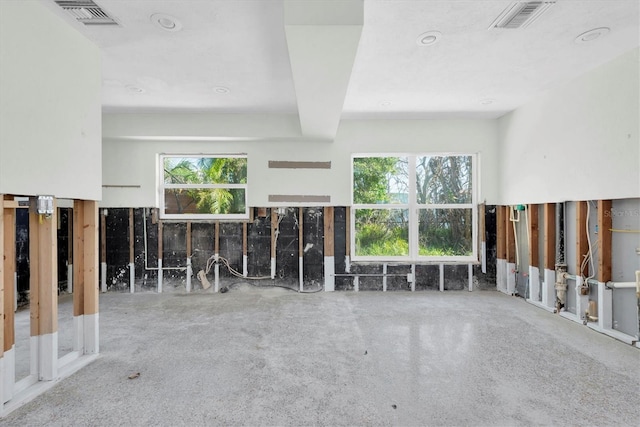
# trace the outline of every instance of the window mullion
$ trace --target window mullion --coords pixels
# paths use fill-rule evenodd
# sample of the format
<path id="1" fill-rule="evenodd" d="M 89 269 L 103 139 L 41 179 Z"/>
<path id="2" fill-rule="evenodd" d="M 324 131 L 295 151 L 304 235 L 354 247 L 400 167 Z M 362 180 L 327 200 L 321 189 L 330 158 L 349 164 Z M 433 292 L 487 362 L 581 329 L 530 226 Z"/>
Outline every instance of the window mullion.
<path id="1" fill-rule="evenodd" d="M 417 258 L 418 250 L 418 217 L 417 203 L 416 172 L 416 156 L 409 156 L 409 198 L 409 255 L 411 259 Z"/>

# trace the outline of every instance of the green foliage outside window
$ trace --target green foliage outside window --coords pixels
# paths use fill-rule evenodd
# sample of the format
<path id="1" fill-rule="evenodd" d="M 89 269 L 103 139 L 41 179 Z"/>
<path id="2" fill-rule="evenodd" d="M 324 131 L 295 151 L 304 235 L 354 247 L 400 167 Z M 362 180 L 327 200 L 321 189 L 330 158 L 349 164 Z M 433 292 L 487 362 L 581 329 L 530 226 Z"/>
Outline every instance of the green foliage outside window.
<path id="1" fill-rule="evenodd" d="M 172 157 L 168 156 L 163 159 L 164 192 L 165 208 L 165 214 L 207 214 L 211 215 L 244 214 L 246 209 L 247 157 Z"/>
<path id="2" fill-rule="evenodd" d="M 417 256 L 445 257 L 473 255 L 473 222 L 472 217 L 473 189 L 472 156 L 451 156 L 379 157 L 354 157 L 353 162 L 353 202 L 355 213 L 355 256 L 387 257 L 410 256 L 409 232 L 411 222 L 417 222 Z M 409 200 L 410 191 L 414 194 L 413 201 Z"/>

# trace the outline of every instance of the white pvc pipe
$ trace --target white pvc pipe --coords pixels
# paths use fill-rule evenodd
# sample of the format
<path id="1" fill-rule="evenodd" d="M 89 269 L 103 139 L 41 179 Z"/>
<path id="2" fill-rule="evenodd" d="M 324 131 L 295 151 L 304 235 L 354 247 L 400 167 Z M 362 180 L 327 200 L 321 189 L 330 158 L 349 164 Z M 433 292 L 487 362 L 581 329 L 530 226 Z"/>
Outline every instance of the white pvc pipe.
<path id="1" fill-rule="evenodd" d="M 387 264 L 385 263 L 383 263 L 383 292 L 386 292 L 387 290 Z"/>
<path id="2" fill-rule="evenodd" d="M 354 291 L 357 292 L 359 291 L 359 276 L 355 276 L 353 282 L 354 287 Z"/>
<path id="3" fill-rule="evenodd" d="M 468 267 L 468 288 L 469 292 L 473 291 L 473 269 L 472 264 L 469 264 Z"/>
<path id="4" fill-rule="evenodd" d="M 157 292 L 162 294 L 163 278 L 162 259 L 158 259 L 158 263 L 157 288 Z"/>
<path id="5" fill-rule="evenodd" d="M 246 277 L 248 276 L 248 257 L 247 255 L 243 255 L 243 277 L 247 278 Z"/>
<path id="6" fill-rule="evenodd" d="M 71 294 L 73 291 L 73 264 L 68 264 L 67 267 L 67 293 Z"/>
<path id="7" fill-rule="evenodd" d="M 219 254 L 215 253 L 217 254 L 214 254 L 215 259 L 214 274 L 214 293 L 218 293 L 220 288 L 219 271 Z"/>
<path id="8" fill-rule="evenodd" d="M 415 264 L 412 264 L 411 267 L 411 278 L 412 276 L 411 285 L 411 291 L 414 292 L 415 290 L 416 279 L 416 275 L 415 270 L 416 272 L 416 268 Z"/>
<path id="9" fill-rule="evenodd" d="M 444 290 L 444 264 L 440 263 L 442 264 L 439 264 L 439 289 L 442 293 Z"/>
<path id="10" fill-rule="evenodd" d="M 192 272 L 191 258 L 189 256 L 187 259 L 186 280 L 186 292 L 191 292 L 192 286 L 191 280 Z"/>
<path id="11" fill-rule="evenodd" d="M 302 292 L 303 292 L 303 257 L 299 257 L 299 291 Z"/>
<path id="12" fill-rule="evenodd" d="M 276 267 L 276 260 L 275 258 L 271 258 L 271 278 L 272 280 L 275 279 Z"/>
<path id="13" fill-rule="evenodd" d="M 606 286 L 613 289 L 635 289 L 636 287 L 636 283 L 634 282 L 608 282 L 607 281 Z"/>
<path id="14" fill-rule="evenodd" d="M 134 293 L 135 291 L 135 264 L 130 262 L 129 267 L 129 275 L 130 289 L 130 293 Z"/>

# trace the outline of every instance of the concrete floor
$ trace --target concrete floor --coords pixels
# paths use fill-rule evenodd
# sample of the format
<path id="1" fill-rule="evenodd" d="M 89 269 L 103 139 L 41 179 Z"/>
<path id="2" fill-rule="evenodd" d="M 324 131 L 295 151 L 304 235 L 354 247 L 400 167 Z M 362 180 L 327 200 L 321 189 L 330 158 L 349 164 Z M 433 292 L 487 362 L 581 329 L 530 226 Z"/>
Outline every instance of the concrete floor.
<path id="1" fill-rule="evenodd" d="M 640 419 L 640 350 L 527 304 L 522 300 L 492 291 L 468 292 L 347 292 L 299 294 L 281 288 L 261 289 L 238 283 L 226 294 L 101 294 L 101 358 L 0 421 L 1 425 L 169 425 L 447 425 L 500 426 L 536 425 L 637 426 Z M 128 379 L 128 375 L 140 372 L 138 379 Z"/>

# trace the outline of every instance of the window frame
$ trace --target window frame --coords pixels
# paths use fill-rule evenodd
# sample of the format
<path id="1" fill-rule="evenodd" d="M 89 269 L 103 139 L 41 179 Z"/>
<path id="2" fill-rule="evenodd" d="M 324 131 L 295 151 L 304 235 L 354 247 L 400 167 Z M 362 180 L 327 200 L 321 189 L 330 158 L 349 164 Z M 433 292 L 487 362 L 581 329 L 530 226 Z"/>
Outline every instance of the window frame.
<path id="1" fill-rule="evenodd" d="M 351 154 L 350 177 L 351 186 L 350 233 L 350 244 L 351 262 L 401 262 L 424 263 L 466 263 L 478 261 L 478 198 L 480 185 L 478 168 L 479 162 L 477 153 L 455 152 L 421 152 L 417 153 L 355 153 Z M 417 204 L 416 172 L 417 158 L 424 157 L 471 157 L 471 203 L 448 204 Z M 374 158 L 376 157 L 395 157 L 408 159 L 408 180 L 409 186 L 408 203 L 368 204 L 362 204 L 354 203 L 354 158 Z M 408 256 L 368 256 L 356 255 L 356 212 L 359 209 L 407 209 L 409 214 L 408 235 L 409 252 Z M 419 219 L 420 211 L 428 209 L 471 209 L 471 241 L 472 251 L 471 255 L 445 256 L 439 256 L 419 255 Z"/>
<path id="2" fill-rule="evenodd" d="M 158 157 L 157 165 L 159 166 L 158 176 L 158 187 L 159 207 L 160 218 L 167 220 L 245 220 L 249 218 L 248 194 L 248 158 L 247 154 L 213 154 L 209 153 L 205 154 L 201 153 L 194 154 L 184 153 L 173 154 L 165 153 L 160 153 Z M 241 184 L 224 183 L 218 184 L 172 184 L 164 182 L 164 164 L 166 158 L 212 158 L 216 159 L 239 158 L 243 158 L 247 160 L 247 183 Z M 170 189 L 218 189 L 216 188 L 229 189 L 244 189 L 244 212 L 231 214 L 204 214 L 192 213 L 174 214 L 165 212 L 165 190 Z"/>

